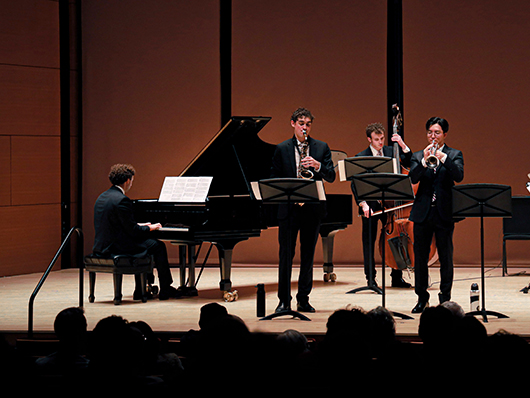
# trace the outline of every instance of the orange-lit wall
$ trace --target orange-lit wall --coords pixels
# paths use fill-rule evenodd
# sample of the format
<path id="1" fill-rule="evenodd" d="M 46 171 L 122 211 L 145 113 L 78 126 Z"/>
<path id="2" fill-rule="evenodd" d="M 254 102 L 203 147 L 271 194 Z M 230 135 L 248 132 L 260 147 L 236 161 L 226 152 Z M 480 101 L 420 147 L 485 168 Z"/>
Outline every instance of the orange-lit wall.
<path id="1" fill-rule="evenodd" d="M 108 188 L 107 171 L 114 162 L 133 163 L 138 171 L 131 198 L 157 198 L 165 175 L 177 175 L 221 127 L 219 53 L 219 0 L 179 1 L 83 0 L 82 5 L 83 137 L 82 210 L 86 252 L 93 243 L 92 205 L 99 193 Z M 387 122 L 386 77 L 387 1 L 341 0 L 280 0 L 260 1 L 232 0 L 232 114 L 273 117 L 259 137 L 272 144 L 290 137 L 289 116 L 298 105 L 310 108 L 316 117 L 312 134 L 352 156 L 366 147 L 363 128 L 373 121 Z M 424 121 L 435 114 L 447 118 L 450 124 L 447 143 L 465 152 L 465 183 L 498 183 L 510 185 L 514 195 L 524 195 L 529 165 L 523 150 L 530 142 L 525 130 L 530 57 L 528 50 L 530 3 L 520 0 L 468 2 L 403 0 L 403 47 L 405 140 L 414 151 L 426 145 Z M 1 1 L 0 66 L 0 200 L 2 275 L 42 270 L 60 244 L 59 69 L 58 1 L 47 0 Z M 277 261 L 276 229 L 263 231 L 262 237 L 237 244 L 233 262 L 273 264 Z M 479 220 L 468 219 L 458 224 L 455 233 L 455 263 L 464 265 L 480 263 Z M 335 263 L 349 265 L 362 263 L 359 220 L 354 216 L 354 224 L 336 236 Z M 502 220 L 489 218 L 485 220 L 486 260 L 491 266 L 500 264 L 502 244 Z M 527 265 L 528 242 L 509 242 L 509 262 L 513 265 Z M 329 193 L 349 193 L 349 185 L 338 181 L 325 187 Z M 321 247 L 317 247 L 317 263 L 322 261 Z M 170 248 L 171 258 L 176 258 L 175 248 Z"/>
<path id="2" fill-rule="evenodd" d="M 220 97 L 218 52 L 219 30 L 219 4 L 212 0 L 193 3 L 168 1 L 144 3 L 106 2 L 84 1 L 85 98 L 84 153 L 85 230 L 90 231 L 91 203 L 107 187 L 106 172 L 111 163 L 126 161 L 138 168 L 138 178 L 131 197 L 157 197 L 165 175 L 177 175 L 220 127 Z M 313 135 L 328 142 L 331 147 L 353 155 L 366 147 L 364 128 L 369 122 L 386 121 L 386 1 L 251 1 L 233 0 L 232 110 L 234 115 L 271 116 L 272 120 L 259 135 L 265 142 L 276 143 L 290 136 L 289 115 L 297 106 L 306 106 L 316 114 Z M 487 182 L 512 185 L 514 194 L 524 195 L 528 160 L 521 150 L 530 142 L 526 133 L 526 93 L 530 85 L 527 69 L 530 57 L 524 46 L 530 34 L 526 24 L 530 6 L 524 1 L 484 1 L 480 2 L 438 1 L 429 2 L 404 0 L 403 7 L 405 139 L 413 151 L 425 147 L 424 123 L 431 115 L 440 115 L 451 122 L 447 144 L 463 150 L 465 159 L 465 183 Z M 258 238 L 237 245 L 233 261 L 245 263 L 275 263 L 277 255 L 276 230 L 267 230 Z M 480 261 L 479 224 L 478 219 L 468 219 L 457 225 L 455 236 L 455 261 L 459 264 L 476 264 Z M 336 264 L 358 264 L 362 261 L 359 220 L 354 216 L 354 224 L 336 237 L 335 260 Z M 486 261 L 496 265 L 501 259 L 502 225 L 500 219 L 486 219 Z M 526 242 L 509 242 L 510 264 L 525 263 Z M 348 183 L 327 184 L 328 193 L 349 193 Z"/>
<path id="3" fill-rule="evenodd" d="M 60 194 L 60 107 L 59 74 L 59 23 L 58 2 L 45 0 L 22 0 L 17 2 L 1 1 L 0 28 L 0 221 L 0 276 L 32 272 L 43 269 L 47 266 L 61 242 Z"/>

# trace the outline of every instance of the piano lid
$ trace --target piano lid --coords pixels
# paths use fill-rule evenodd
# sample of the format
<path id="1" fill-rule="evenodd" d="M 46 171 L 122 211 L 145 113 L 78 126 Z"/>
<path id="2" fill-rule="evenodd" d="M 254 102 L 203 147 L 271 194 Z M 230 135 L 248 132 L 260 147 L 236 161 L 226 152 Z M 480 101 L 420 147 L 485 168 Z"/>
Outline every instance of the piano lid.
<path id="1" fill-rule="evenodd" d="M 224 126 L 183 170 L 179 176 L 212 176 L 213 178 L 208 196 L 241 195 L 247 196 L 252 195 L 251 182 L 270 177 L 270 171 L 275 145 L 264 142 L 257 136 L 261 129 L 270 121 L 271 117 L 232 117 L 228 123 Z"/>

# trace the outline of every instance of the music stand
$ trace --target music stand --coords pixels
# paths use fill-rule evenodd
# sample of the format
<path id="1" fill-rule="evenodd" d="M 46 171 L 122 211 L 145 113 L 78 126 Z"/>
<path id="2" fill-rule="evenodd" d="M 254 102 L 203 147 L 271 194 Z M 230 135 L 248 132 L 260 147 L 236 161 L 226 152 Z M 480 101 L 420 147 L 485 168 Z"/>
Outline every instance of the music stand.
<path id="1" fill-rule="evenodd" d="M 367 173 L 377 173 L 381 172 L 386 173 L 391 173 L 393 169 L 392 158 L 387 157 L 361 156 L 357 156 L 339 161 L 339 176 L 342 181 L 353 180 L 354 176 Z M 379 294 L 383 293 L 381 289 L 377 286 L 372 284 L 374 280 L 372 273 L 372 271 L 374 264 L 372 263 L 373 259 L 371 255 L 370 260 L 369 275 L 369 285 L 354 289 L 346 293 L 356 293 L 360 291 L 369 290 L 373 291 Z M 368 227 L 370 238 L 372 235 L 372 224 L 371 219 L 372 215 L 370 211 Z M 372 239 L 369 240 L 370 253 L 372 253 Z"/>
<path id="2" fill-rule="evenodd" d="M 357 156 L 348 158 L 338 161 L 339 177 L 341 181 L 351 180 L 354 176 L 359 174 L 383 172 L 391 173 L 394 171 L 393 166 L 393 158 L 384 156 Z"/>
<path id="3" fill-rule="evenodd" d="M 482 315 L 484 322 L 488 322 L 487 315 L 492 315 L 501 318 L 509 318 L 505 315 L 497 312 L 486 310 L 485 301 L 485 284 L 484 261 L 484 217 L 502 217 L 507 218 L 511 217 L 511 187 L 506 185 L 476 183 L 478 184 L 466 184 L 453 187 L 453 217 L 480 217 L 481 264 L 482 304 L 482 309 L 477 311 L 471 311 L 467 315 Z"/>
<path id="4" fill-rule="evenodd" d="M 353 181 L 359 200 L 381 200 L 382 206 L 382 215 L 385 211 L 384 204 L 385 200 L 410 200 L 414 199 L 414 194 L 411 182 L 408 175 L 391 173 L 368 173 L 353 176 Z M 385 307 L 385 244 L 382 248 L 382 306 Z M 394 316 L 398 316 L 404 319 L 414 319 L 410 316 L 392 311 Z"/>
<path id="5" fill-rule="evenodd" d="M 265 204 L 287 204 L 289 213 L 288 218 L 290 220 L 291 203 L 306 203 L 317 202 L 325 200 L 325 195 L 322 181 L 309 180 L 296 178 L 274 178 L 272 179 L 266 179 L 251 183 L 254 195 L 256 199 L 260 200 Z M 269 314 L 259 320 L 270 320 L 278 317 L 287 315 L 307 321 L 312 320 L 297 311 L 289 310 Z M 290 253 L 289 258 L 293 258 Z M 291 250 L 291 245 L 288 249 Z"/>

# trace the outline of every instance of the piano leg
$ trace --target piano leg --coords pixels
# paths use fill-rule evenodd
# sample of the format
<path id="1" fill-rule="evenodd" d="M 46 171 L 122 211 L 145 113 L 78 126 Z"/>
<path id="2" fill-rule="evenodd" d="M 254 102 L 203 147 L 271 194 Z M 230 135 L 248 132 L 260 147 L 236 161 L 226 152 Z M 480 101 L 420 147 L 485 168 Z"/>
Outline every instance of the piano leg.
<path id="1" fill-rule="evenodd" d="M 180 277 L 180 287 L 178 288 L 184 296 L 197 296 L 198 292 L 196 287 L 195 268 L 195 260 L 196 252 L 195 254 L 196 243 L 194 242 L 179 243 L 171 242 L 179 245 Z M 188 281 L 186 281 L 186 268 L 188 271 Z"/>
<path id="2" fill-rule="evenodd" d="M 335 273 L 333 272 L 334 268 L 333 263 L 333 256 L 334 238 L 336 234 L 340 230 L 334 230 L 326 234 L 322 234 L 321 236 L 323 251 L 323 256 L 324 262 L 323 266 L 324 276 L 323 278 L 325 282 L 335 282 L 337 278 Z"/>
<path id="3" fill-rule="evenodd" d="M 233 248 L 240 240 L 235 241 L 231 241 L 217 242 L 215 244 L 217 248 L 219 253 L 220 269 L 221 277 L 220 286 L 220 290 L 223 291 L 223 297 L 226 302 L 230 302 L 238 299 L 238 293 L 236 289 L 232 291 L 231 272 L 232 260 Z"/>
<path id="4" fill-rule="evenodd" d="M 185 286 L 186 282 L 186 268 L 187 254 L 187 250 L 186 252 L 187 246 L 185 245 L 179 245 L 179 260 L 180 282 L 180 287 Z"/>

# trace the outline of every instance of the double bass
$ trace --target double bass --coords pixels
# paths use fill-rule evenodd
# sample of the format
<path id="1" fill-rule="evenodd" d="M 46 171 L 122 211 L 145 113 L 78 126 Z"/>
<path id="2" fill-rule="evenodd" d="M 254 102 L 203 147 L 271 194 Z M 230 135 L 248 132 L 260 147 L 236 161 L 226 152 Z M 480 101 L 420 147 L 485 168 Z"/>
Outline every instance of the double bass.
<path id="1" fill-rule="evenodd" d="M 382 256 L 383 245 L 385 245 L 385 253 L 391 253 L 391 256 L 386 256 L 385 261 L 387 265 L 394 269 L 401 270 L 414 268 L 413 231 L 413 223 L 409 219 L 411 208 L 414 201 L 393 201 L 393 207 L 385 210 L 387 217 L 386 224 L 382 226 L 379 242 L 379 251 Z M 394 135 L 399 133 L 403 123 L 402 116 L 398 106 L 395 103 L 392 107 L 393 116 L 392 121 Z M 400 164 L 399 148 L 396 142 L 393 145 L 393 156 L 397 164 L 395 172 L 408 175 L 409 170 Z M 437 259 L 437 252 L 434 238 L 433 237 L 429 258 L 429 265 L 433 264 Z M 414 195 L 417 194 L 418 184 L 412 184 Z"/>

